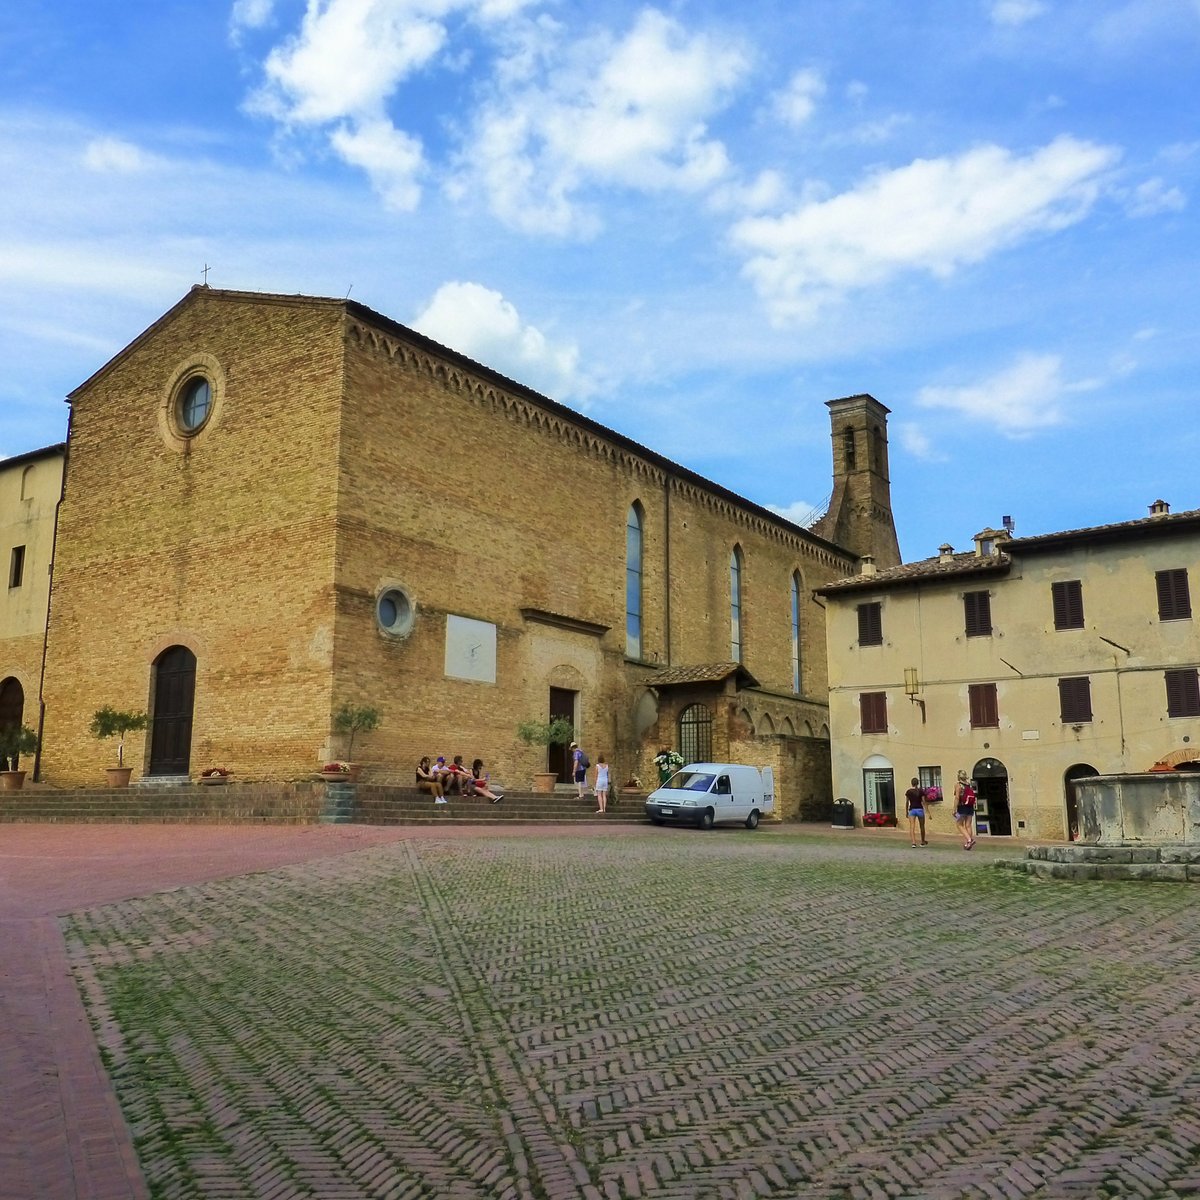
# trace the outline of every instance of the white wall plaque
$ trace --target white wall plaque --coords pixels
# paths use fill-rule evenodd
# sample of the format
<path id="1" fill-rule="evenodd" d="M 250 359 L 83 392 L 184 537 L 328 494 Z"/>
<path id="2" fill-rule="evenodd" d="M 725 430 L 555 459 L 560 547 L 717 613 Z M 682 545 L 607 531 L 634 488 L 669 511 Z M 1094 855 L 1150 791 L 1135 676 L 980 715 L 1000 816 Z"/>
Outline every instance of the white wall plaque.
<path id="1" fill-rule="evenodd" d="M 496 679 L 496 626 L 491 623 L 447 614 L 445 646 L 445 674 L 449 677 L 494 683 Z"/>

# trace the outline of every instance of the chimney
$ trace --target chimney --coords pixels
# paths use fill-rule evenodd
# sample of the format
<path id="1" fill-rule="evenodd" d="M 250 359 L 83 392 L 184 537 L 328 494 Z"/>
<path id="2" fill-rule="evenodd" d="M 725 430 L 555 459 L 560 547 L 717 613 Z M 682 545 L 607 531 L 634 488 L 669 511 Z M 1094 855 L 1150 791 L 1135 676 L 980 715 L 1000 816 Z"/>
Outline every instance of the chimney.
<path id="1" fill-rule="evenodd" d="M 1161 499 L 1157 499 L 1150 505 L 1149 510 L 1151 516 L 1161 516 L 1169 514 L 1170 510 L 1170 505 L 1165 501 Z"/>
<path id="2" fill-rule="evenodd" d="M 860 574 L 865 577 L 874 577 L 877 573 L 874 556 L 868 554 L 861 556 L 860 563 Z"/>
<path id="3" fill-rule="evenodd" d="M 949 561 L 953 557 L 954 553 L 953 547 L 948 543 L 944 543 L 939 546 L 938 550 L 939 560 L 943 562 Z"/>

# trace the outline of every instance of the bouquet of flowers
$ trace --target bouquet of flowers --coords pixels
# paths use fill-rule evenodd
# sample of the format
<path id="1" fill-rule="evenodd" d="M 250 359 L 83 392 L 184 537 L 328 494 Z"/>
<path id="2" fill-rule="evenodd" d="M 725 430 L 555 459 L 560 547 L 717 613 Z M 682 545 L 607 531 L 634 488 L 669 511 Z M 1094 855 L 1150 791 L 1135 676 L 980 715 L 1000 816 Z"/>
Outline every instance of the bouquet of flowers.
<path id="1" fill-rule="evenodd" d="M 226 777 L 232 774 L 230 770 L 224 767 L 211 767 L 201 771 L 201 777 L 205 778 L 216 777 Z"/>
<path id="2" fill-rule="evenodd" d="M 684 765 L 684 759 L 679 753 L 671 749 L 664 748 L 655 756 L 653 760 L 658 770 L 660 784 L 666 782 L 671 776 Z"/>

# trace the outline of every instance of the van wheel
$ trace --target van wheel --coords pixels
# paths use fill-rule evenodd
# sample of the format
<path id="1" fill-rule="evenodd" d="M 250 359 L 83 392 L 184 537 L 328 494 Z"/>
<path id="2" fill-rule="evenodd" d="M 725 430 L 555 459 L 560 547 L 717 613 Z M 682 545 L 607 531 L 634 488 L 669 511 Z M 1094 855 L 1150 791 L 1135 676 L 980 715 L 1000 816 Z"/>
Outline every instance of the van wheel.
<path id="1" fill-rule="evenodd" d="M 759 813 L 757 810 L 753 810 L 747 817 L 745 823 L 745 827 L 750 830 L 756 829 L 759 823 Z"/>
<path id="2" fill-rule="evenodd" d="M 699 821 L 699 828 L 706 830 L 712 830 L 714 823 L 714 811 L 710 808 L 706 808 L 702 814 Z"/>

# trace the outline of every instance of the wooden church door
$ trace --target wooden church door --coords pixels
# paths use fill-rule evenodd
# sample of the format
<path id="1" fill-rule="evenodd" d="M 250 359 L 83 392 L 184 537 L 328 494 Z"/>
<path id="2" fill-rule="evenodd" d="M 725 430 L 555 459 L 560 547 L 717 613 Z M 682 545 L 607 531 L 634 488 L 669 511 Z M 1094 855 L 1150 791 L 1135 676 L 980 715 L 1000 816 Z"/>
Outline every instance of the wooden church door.
<path id="1" fill-rule="evenodd" d="M 196 665 L 195 655 L 184 646 L 173 646 L 164 651 L 155 662 L 154 700 L 151 735 L 149 775 L 184 775 L 189 773 Z"/>

